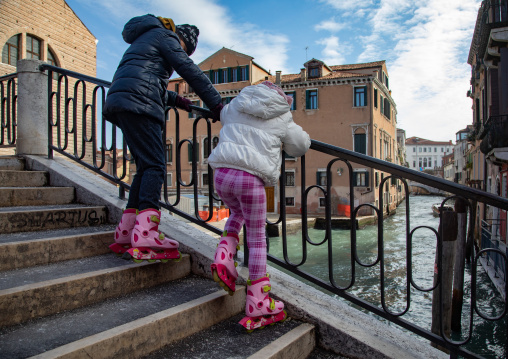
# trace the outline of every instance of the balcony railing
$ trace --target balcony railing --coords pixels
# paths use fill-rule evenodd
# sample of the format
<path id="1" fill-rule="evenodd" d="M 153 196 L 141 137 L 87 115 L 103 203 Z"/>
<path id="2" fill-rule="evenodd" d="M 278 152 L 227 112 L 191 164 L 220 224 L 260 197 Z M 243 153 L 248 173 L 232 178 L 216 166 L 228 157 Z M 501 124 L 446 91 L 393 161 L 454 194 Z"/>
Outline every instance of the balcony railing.
<path id="1" fill-rule="evenodd" d="M 280 208 L 278 220 L 270 224 L 282 224 L 282 257 L 268 256 L 269 261 L 329 292 L 335 294 L 364 309 L 448 350 L 451 357 L 480 358 L 481 355 L 465 348 L 478 328 L 472 318 L 479 317 L 486 321 L 498 321 L 505 331 L 506 302 L 504 311 L 499 316 L 491 317 L 479 310 L 475 294 L 471 296 L 466 317 L 467 329 L 453 339 L 445 332 L 442 312 L 444 295 L 439 291 L 439 329 L 436 333 L 404 318 L 411 308 L 413 291 L 428 293 L 442 288 L 444 271 L 442 256 L 438 256 L 436 267 L 437 279 L 430 288 L 423 288 L 415 283 L 413 268 L 412 242 L 416 231 L 422 229 L 430 230 L 436 242 L 438 253 L 443 253 L 443 227 L 437 229 L 425 226 L 411 227 L 409 195 L 404 198 L 406 206 L 405 221 L 406 261 L 400 290 L 390 291 L 387 287 L 384 227 L 386 189 L 390 181 L 407 194 L 410 180 L 448 192 L 452 195 L 444 199 L 441 208 L 449 201 L 465 200 L 469 214 L 468 237 L 474 232 L 475 221 L 471 214 L 479 202 L 508 211 L 508 200 L 479 190 L 461 185 L 385 161 L 318 141 L 312 140 L 309 154 L 319 153 L 327 156 L 325 185 L 306 185 L 307 174 L 306 155 L 299 159 L 299 167 L 296 173 L 300 174 L 302 209 L 300 218 L 302 223 L 301 259 L 295 262 L 289 258 L 288 249 L 289 244 L 286 229 L 287 217 L 285 176 L 281 176 L 278 189 Z M 48 145 L 50 157 L 57 152 L 102 175 L 119 186 L 121 198 L 130 187 L 123 180 L 123 175 L 104 173 L 103 164 L 95 161 L 98 146 L 113 152 L 113 169 L 117 168 L 117 158 L 114 154 L 117 147 L 117 129 L 99 117 L 109 83 L 44 64 L 40 70 L 48 70 L 48 123 L 53 132 L 63 127 L 79 146 L 70 148 L 68 137 L 50 138 Z M 377 253 L 372 263 L 365 263 L 359 257 L 357 250 L 358 239 L 356 226 L 351 226 L 349 255 L 351 278 L 349 283 L 343 286 L 339 285 L 334 275 L 335 258 L 332 225 L 332 204 L 335 197 L 332 184 L 337 165 L 344 169 L 344 176 L 349 179 L 349 211 L 352 222 L 356 220 L 359 212 L 366 208 L 374 212 L 378 217 Z M 171 125 L 174 129 L 174 142 L 177 175 L 176 194 L 171 203 L 168 198 L 167 183 L 164 183 L 164 200 L 159 204 L 164 208 L 217 234 L 222 231 L 206 222 L 212 218 L 201 218 L 199 214 L 197 170 L 198 166 L 197 135 L 198 124 L 206 126 L 207 137 L 211 138 L 210 114 L 208 110 L 193 108 L 200 114 L 194 121 L 192 136 L 180 133 L 180 119 L 178 111 L 168 107 L 166 115 L 171 111 Z M 355 206 L 355 196 L 353 163 L 385 173 L 379 184 L 379 205 L 366 203 Z M 378 272 L 375 278 L 380 286 L 371 288 L 381 300 L 381 306 L 354 295 L 349 291 L 355 284 L 357 267 L 377 268 Z M 324 238 L 317 242 L 309 238 L 307 200 L 316 193 L 325 200 L 325 225 Z M 322 279 L 301 268 L 310 258 L 309 248 L 321 246 L 328 251 L 329 279 Z M 477 265 L 480 257 L 495 254 L 506 264 L 506 253 L 494 248 L 485 248 L 474 254 L 473 241 L 468 241 L 467 247 L 471 253 L 466 257 L 471 261 L 471 293 L 476 293 Z M 193 146 L 192 179 L 187 185 L 181 178 L 183 148 L 186 143 Z M 192 187 L 194 194 L 194 213 L 190 214 L 177 209 L 183 187 Z M 90 118 L 99 123 L 99 129 L 94 123 L 79 137 L 72 130 L 76 125 L 77 113 L 83 114 L 82 119 Z M 92 96 L 77 101 L 78 90 L 69 93 L 63 84 L 68 83 L 70 78 L 77 80 L 74 86 L 92 87 L 82 93 Z M 400 292 L 405 306 L 396 313 L 388 304 L 387 296 L 395 296 Z M 209 181 L 207 188 L 209 209 L 219 199 L 214 196 L 213 181 Z M 84 161 L 86 152 L 90 147 L 93 152 L 91 163 Z M 53 71 L 60 75 L 55 90 L 52 78 Z M 286 161 L 282 161 L 281 173 L 285 173 Z M 211 141 L 208 141 L 207 153 L 211 153 Z M 441 211 L 440 223 L 442 224 L 445 211 Z M 208 175 L 212 178 L 212 170 L 208 165 Z M 110 139 L 111 146 L 106 146 L 106 137 Z M 125 154 L 127 149 L 123 141 L 122 150 Z"/>
<path id="2" fill-rule="evenodd" d="M 481 135 L 482 141 L 480 145 L 480 149 L 482 153 L 487 154 L 495 148 L 501 148 L 508 147 L 508 114 L 492 116 L 485 122 Z"/>
<path id="3" fill-rule="evenodd" d="M 477 53 L 481 59 L 484 55 L 487 48 L 491 29 L 508 25 L 508 0 L 484 0 L 479 11 L 480 23 L 477 25 L 481 26 L 475 30 L 475 45 L 477 48 Z"/>
<path id="4" fill-rule="evenodd" d="M 0 148 L 4 147 L 15 147 L 16 139 L 16 125 L 17 103 L 17 73 L 12 74 L 0 77 L 0 99 L 1 103 L 0 110 Z"/>

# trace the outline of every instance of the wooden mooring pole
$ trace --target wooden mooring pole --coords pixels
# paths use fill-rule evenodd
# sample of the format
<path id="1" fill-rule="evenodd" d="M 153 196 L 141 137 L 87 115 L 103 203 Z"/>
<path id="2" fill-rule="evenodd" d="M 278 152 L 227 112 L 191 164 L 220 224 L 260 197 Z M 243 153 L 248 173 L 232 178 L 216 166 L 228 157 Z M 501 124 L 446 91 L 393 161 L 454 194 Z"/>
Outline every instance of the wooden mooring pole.
<path id="1" fill-rule="evenodd" d="M 449 338 L 451 331 L 451 311 L 452 291 L 454 256 L 454 248 L 458 230 L 457 213 L 453 211 L 443 211 L 440 216 L 441 221 L 439 227 L 439 231 L 441 238 L 438 242 L 437 246 L 434 275 L 434 286 L 439 282 L 441 284 L 433 291 L 432 318 L 431 330 L 434 334 L 441 335 L 441 322 L 443 322 L 443 326 L 444 335 Z M 444 347 L 436 346 L 442 350 L 448 352 Z"/>

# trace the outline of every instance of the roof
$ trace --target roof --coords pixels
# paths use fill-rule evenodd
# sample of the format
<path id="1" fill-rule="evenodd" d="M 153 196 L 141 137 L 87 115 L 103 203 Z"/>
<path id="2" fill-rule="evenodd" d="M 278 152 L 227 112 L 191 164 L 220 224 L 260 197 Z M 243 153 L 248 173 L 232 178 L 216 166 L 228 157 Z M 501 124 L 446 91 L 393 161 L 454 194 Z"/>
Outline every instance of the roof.
<path id="1" fill-rule="evenodd" d="M 321 77 L 317 77 L 307 80 L 317 80 L 338 79 L 342 79 L 364 77 L 369 77 L 373 74 L 364 74 L 348 72 L 333 72 Z M 301 80 L 301 74 L 289 74 L 287 75 L 281 75 L 281 84 L 286 84 L 300 82 Z M 276 81 L 276 76 L 268 76 L 268 81 L 275 83 Z M 266 80 L 261 80 L 254 84 L 258 84 Z"/>
<path id="2" fill-rule="evenodd" d="M 447 142 L 443 141 L 434 141 L 426 139 L 413 136 L 407 139 L 406 138 L 405 144 L 408 145 L 453 145 L 451 140 Z"/>
<path id="3" fill-rule="evenodd" d="M 252 61 L 254 58 L 248 55 L 234 51 L 225 47 L 222 48 L 211 55 L 209 56 L 198 64 L 198 66 L 205 62 L 216 55 L 217 54 L 222 51 L 225 51 L 230 52 L 238 56 L 244 57 Z M 261 67 L 258 65 L 257 65 L 257 66 Z"/>
<path id="4" fill-rule="evenodd" d="M 368 63 L 350 64 L 342 65 L 335 65 L 329 67 L 334 71 L 338 71 L 351 70 L 368 68 L 379 67 L 384 65 L 385 64 L 385 60 L 381 60 L 381 61 L 372 62 Z"/>

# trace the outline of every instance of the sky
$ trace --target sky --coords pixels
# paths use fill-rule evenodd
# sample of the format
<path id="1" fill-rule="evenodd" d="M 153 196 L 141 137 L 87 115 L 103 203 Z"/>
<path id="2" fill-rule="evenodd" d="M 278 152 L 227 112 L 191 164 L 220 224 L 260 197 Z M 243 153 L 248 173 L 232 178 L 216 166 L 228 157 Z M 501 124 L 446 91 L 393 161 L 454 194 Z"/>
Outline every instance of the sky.
<path id="1" fill-rule="evenodd" d="M 97 39 L 97 78 L 110 81 L 127 46 L 121 35 L 125 23 L 132 17 L 147 14 L 172 18 L 176 24 L 186 23 L 196 25 L 200 31 L 197 49 L 191 58 L 197 64 L 224 47 L 252 56 L 257 64 L 274 74 L 278 69 L 284 74 L 298 74 L 306 61 L 314 58 L 324 61 L 328 66 L 386 60 L 390 86 L 397 111 L 397 127 L 405 130 L 407 138 L 415 136 L 437 141 L 455 141 L 455 133 L 472 123 L 472 100 L 465 95 L 470 88 L 471 68 L 467 60 L 481 0 L 259 0 L 255 1 L 219 0 L 65 0 Z"/>

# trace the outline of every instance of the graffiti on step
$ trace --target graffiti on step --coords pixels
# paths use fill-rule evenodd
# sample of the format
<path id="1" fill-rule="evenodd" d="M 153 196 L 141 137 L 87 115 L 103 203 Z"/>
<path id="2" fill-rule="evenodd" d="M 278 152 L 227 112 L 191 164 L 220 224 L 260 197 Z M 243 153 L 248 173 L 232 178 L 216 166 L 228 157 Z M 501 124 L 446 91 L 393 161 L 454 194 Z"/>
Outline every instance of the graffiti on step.
<path id="1" fill-rule="evenodd" d="M 34 212 L 12 213 L 8 219 L 12 228 L 20 229 L 25 228 L 51 229 L 60 227 L 95 226 L 105 224 L 107 219 L 104 211 L 94 209 L 78 210 L 66 209 L 64 210 L 58 210 L 47 212 Z"/>

